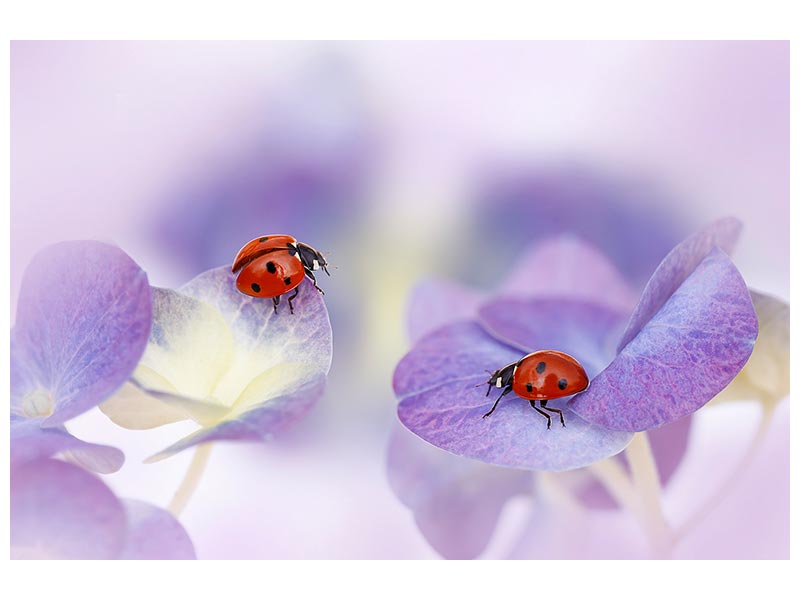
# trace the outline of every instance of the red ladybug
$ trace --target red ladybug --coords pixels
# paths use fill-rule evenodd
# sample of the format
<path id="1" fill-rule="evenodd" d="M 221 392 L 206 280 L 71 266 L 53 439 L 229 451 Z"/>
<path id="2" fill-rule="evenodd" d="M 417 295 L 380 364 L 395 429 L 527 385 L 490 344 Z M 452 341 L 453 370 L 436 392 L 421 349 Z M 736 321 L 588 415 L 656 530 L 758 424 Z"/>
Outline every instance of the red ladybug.
<path id="1" fill-rule="evenodd" d="M 300 293 L 297 288 L 305 276 L 309 277 L 318 291 L 325 294 L 317 284 L 313 271 L 322 270 L 328 275 L 327 262 L 320 252 L 288 235 L 270 235 L 260 237 L 250 241 L 238 252 L 232 267 L 232 272 L 240 271 L 236 280 L 237 289 L 244 294 L 260 298 L 272 298 L 275 312 L 280 302 L 280 296 L 295 289 L 294 293 L 286 299 L 293 314 L 292 300 Z"/>
<path id="2" fill-rule="evenodd" d="M 576 359 L 565 353 L 552 350 L 541 350 L 529 354 L 519 360 L 493 372 L 488 381 L 487 398 L 492 388 L 504 388 L 489 412 L 482 417 L 487 417 L 494 412 L 501 398 L 513 390 L 521 398 L 529 400 L 531 407 L 547 418 L 547 429 L 551 428 L 551 416 L 540 409 L 559 414 L 561 425 L 565 426 L 562 410 L 547 407 L 547 401 L 554 399 L 579 393 L 588 387 L 589 379 L 584 369 Z M 534 404 L 538 401 L 542 409 Z"/>

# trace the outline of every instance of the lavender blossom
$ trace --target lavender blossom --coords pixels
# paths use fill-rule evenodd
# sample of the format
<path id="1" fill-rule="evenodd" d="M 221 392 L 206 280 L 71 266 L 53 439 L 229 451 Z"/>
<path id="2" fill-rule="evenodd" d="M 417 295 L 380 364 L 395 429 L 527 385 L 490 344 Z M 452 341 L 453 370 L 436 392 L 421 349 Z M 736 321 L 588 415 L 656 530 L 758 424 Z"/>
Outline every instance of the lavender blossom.
<path id="1" fill-rule="evenodd" d="M 235 277 L 227 266 L 202 273 L 177 291 L 153 287 L 154 311 L 153 328 L 146 350 L 128 385 L 100 408 L 116 423 L 130 429 L 146 429 L 181 420 L 193 420 L 202 428 L 178 441 L 148 460 L 159 460 L 192 446 L 216 440 L 266 440 L 299 420 L 313 407 L 323 392 L 332 356 L 332 334 L 327 312 L 321 295 L 307 279 L 301 283 L 292 315 L 285 305 L 275 313 L 272 303 L 241 294 L 235 287 Z"/>
<path id="2" fill-rule="evenodd" d="M 60 453 L 69 453 L 70 458 L 92 470 L 105 473 L 117 471 L 125 458 L 120 451 L 111 447 L 86 443 L 70 435 L 63 426 L 66 421 L 92 408 L 113 394 L 130 376 L 143 353 L 150 330 L 152 306 L 147 277 L 138 265 L 119 248 L 96 241 L 58 242 L 37 255 L 26 270 L 20 293 L 16 321 L 11 333 L 11 460 L 14 465 Z"/>

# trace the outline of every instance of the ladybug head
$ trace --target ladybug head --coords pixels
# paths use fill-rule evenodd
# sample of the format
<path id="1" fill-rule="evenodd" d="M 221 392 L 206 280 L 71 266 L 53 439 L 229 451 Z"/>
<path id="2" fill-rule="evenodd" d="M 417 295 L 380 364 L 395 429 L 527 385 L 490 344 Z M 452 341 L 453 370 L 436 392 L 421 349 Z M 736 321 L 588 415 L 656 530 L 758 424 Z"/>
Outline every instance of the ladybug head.
<path id="1" fill-rule="evenodd" d="M 328 264 L 323 255 L 310 246 L 298 241 L 297 246 L 299 256 L 304 267 L 312 271 L 323 270 L 326 274 L 330 275 L 327 268 Z"/>

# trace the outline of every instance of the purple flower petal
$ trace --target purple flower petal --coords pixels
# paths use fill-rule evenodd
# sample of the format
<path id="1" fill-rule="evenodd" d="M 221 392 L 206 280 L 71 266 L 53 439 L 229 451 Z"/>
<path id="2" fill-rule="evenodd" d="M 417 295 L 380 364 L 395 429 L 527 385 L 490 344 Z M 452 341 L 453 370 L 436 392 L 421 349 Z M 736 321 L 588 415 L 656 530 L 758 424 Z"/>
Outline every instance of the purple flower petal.
<path id="1" fill-rule="evenodd" d="M 627 311 L 634 306 L 635 296 L 625 279 L 609 259 L 593 246 L 577 237 L 568 234 L 551 238 L 533 246 L 521 255 L 501 289 L 504 295 L 516 297 L 557 297 L 588 301 Z"/>
<path id="2" fill-rule="evenodd" d="M 446 324 L 468 319 L 474 316 L 483 298 L 483 294 L 470 288 L 446 281 L 436 280 L 427 280 L 417 285 L 412 291 L 409 299 L 406 323 L 411 341 L 415 343 L 427 334 Z"/>
<path id="3" fill-rule="evenodd" d="M 469 559 L 477 557 L 488 545 L 503 507 L 512 496 L 530 492 L 532 485 L 531 475 L 526 471 L 502 468 L 455 456 L 428 444 L 401 427 L 396 427 L 391 436 L 387 464 L 388 477 L 391 488 L 400 500 L 412 510 L 419 529 L 436 551 L 448 559 Z"/>
<path id="4" fill-rule="evenodd" d="M 10 429 L 11 447 L 10 451 L 12 467 L 28 462 L 62 453 L 71 460 L 92 471 L 106 474 L 118 471 L 124 462 L 124 453 L 113 447 L 85 442 L 73 436 L 61 427 L 41 428 L 41 419 L 25 419 L 12 417 Z"/>
<path id="5" fill-rule="evenodd" d="M 202 429 L 184 438 L 155 455 L 149 458 L 145 462 L 156 462 L 195 445 L 218 440 L 241 440 L 266 441 L 293 425 L 308 413 L 315 405 L 324 392 L 326 378 L 319 374 L 316 379 L 310 381 L 295 391 L 273 398 L 247 411 L 207 428 Z"/>
<path id="6" fill-rule="evenodd" d="M 497 299 L 484 304 L 479 311 L 480 322 L 493 337 L 518 348 L 525 354 L 539 350 L 556 350 L 570 354 L 582 364 L 591 378 L 602 370 L 610 361 L 613 356 L 613 346 L 623 322 L 623 316 L 614 309 L 580 300 L 562 299 L 533 299 L 529 300 Z"/>
<path id="7" fill-rule="evenodd" d="M 613 431 L 591 425 L 574 414 L 566 414 L 567 427 L 548 430 L 542 417 L 532 410 L 528 403 L 511 394 L 490 418 L 481 418 L 490 408 L 495 399 L 485 397 L 486 368 L 492 370 L 518 360 L 521 352 L 496 341 L 474 323 L 457 323 L 440 329 L 421 340 L 399 363 L 394 375 L 394 391 L 401 400 L 398 409 L 399 418 L 410 430 L 432 444 L 455 454 L 502 466 L 526 469 L 565 470 L 582 467 L 617 453 L 625 447 L 632 437 L 631 433 Z"/>
<path id="8" fill-rule="evenodd" d="M 195 559 L 196 555 L 192 542 L 182 525 L 167 511 L 141 501 L 124 499 L 123 504 L 127 518 L 128 529 L 125 546 L 119 558 L 124 559 L 164 560 L 169 559 Z"/>
<path id="9" fill-rule="evenodd" d="M 95 406 L 109 396 L 127 380 L 143 353 L 150 329 L 151 317 L 151 297 L 146 275 L 135 262 L 116 246 L 94 241 L 56 243 L 40 252 L 26 270 L 20 293 L 15 327 L 12 331 L 12 410 L 17 414 L 30 417 L 45 416 L 44 426 L 59 425 Z"/>
<path id="10" fill-rule="evenodd" d="M 655 428 L 690 414 L 700 408 L 728 384 L 742 368 L 752 352 L 758 330 L 757 318 L 748 290 L 741 276 L 726 254 L 718 249 L 713 249 L 680 286 L 658 312 L 605 370 L 593 379 L 588 390 L 573 397 L 569 404 L 574 411 L 590 422 L 616 430 L 637 431 Z"/>
<path id="11" fill-rule="evenodd" d="M 127 526 L 125 512 L 121 503 L 100 479 L 79 467 L 58 460 L 39 459 L 12 469 L 10 505 L 11 521 L 11 558 L 104 559 L 116 558 L 124 546 Z"/>
<path id="12" fill-rule="evenodd" d="M 715 222 L 681 242 L 667 254 L 649 280 L 623 334 L 618 346 L 618 351 L 626 346 L 656 314 L 672 295 L 693 272 L 715 246 L 730 254 L 741 232 L 741 224 L 736 218 L 726 218 Z"/>

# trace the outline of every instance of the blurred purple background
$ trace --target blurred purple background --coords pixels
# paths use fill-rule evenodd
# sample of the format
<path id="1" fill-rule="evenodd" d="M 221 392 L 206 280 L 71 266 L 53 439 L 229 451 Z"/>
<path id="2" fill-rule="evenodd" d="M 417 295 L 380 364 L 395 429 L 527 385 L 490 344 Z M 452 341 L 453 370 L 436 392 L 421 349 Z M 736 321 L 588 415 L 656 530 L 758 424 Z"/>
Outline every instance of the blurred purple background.
<path id="1" fill-rule="evenodd" d="M 328 253 L 337 270 L 322 281 L 334 328 L 334 359 L 328 392 L 313 414 L 288 436 L 269 445 L 217 445 L 200 488 L 182 519 L 202 558 L 436 557 L 386 483 L 384 453 L 396 412 L 390 373 L 406 349 L 404 306 L 412 285 L 426 275 L 437 275 L 488 288 L 501 280 L 513 262 L 508 256 L 552 233 L 574 231 L 606 252 L 637 287 L 641 285 L 666 251 L 684 235 L 721 216 L 736 215 L 745 226 L 734 260 L 751 287 L 788 299 L 789 251 L 789 131 L 788 42 L 273 43 L 247 42 L 13 42 L 12 51 L 11 305 L 13 314 L 23 270 L 40 248 L 63 239 L 97 239 L 116 242 L 148 272 L 152 285 L 175 287 L 205 269 L 230 262 L 242 244 L 263 233 L 288 233 Z M 708 469 L 722 472 L 754 429 L 753 405 L 709 407 L 697 415 L 687 455 L 665 493 L 667 516 L 678 521 L 690 511 L 692 498 L 710 496 L 716 484 Z M 84 439 L 120 446 L 129 458 L 123 470 L 105 478 L 118 494 L 166 505 L 189 462 L 188 453 L 150 466 L 140 460 L 193 428 L 182 423 L 145 432 L 121 431 L 95 410 L 70 425 Z M 779 515 L 758 525 L 743 523 L 737 541 L 765 558 L 788 554 L 787 402 L 747 476 L 759 481 L 740 485 L 726 504 L 731 519 L 767 485 L 771 491 L 761 514 Z M 538 556 L 544 547 L 516 543 L 529 510 L 523 499 L 508 506 L 486 556 Z M 714 520 L 678 546 L 677 556 L 731 555 L 723 519 Z M 622 556 L 638 552 L 635 524 L 616 515 L 615 531 L 630 531 Z M 593 528 L 601 541 L 606 521 Z"/>

